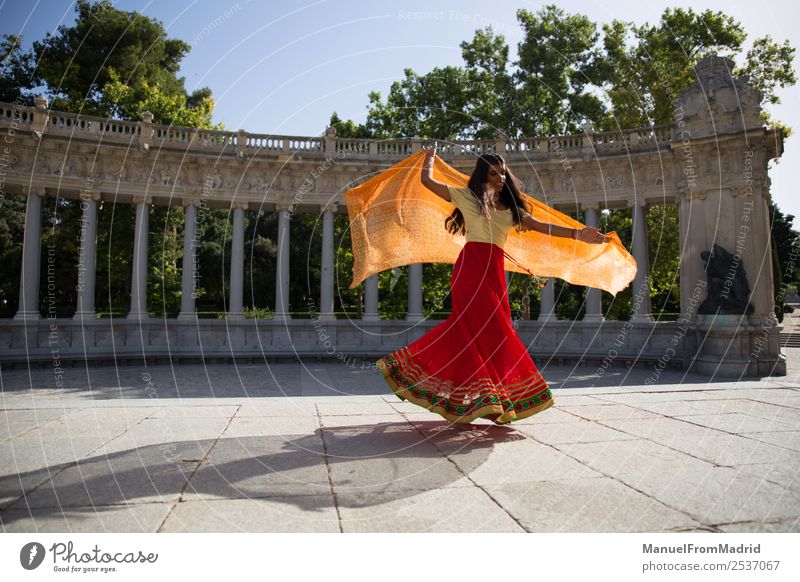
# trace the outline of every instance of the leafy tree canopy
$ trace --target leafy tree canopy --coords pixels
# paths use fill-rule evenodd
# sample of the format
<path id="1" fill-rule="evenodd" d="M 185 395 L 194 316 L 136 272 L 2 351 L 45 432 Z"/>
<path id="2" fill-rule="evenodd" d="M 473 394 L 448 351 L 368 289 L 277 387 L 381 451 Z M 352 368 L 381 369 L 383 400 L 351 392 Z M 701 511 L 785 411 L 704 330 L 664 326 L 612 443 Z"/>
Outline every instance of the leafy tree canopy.
<path id="1" fill-rule="evenodd" d="M 741 54 L 748 35 L 740 23 L 722 12 L 667 7 L 656 24 L 641 24 L 615 20 L 600 27 L 584 15 L 570 14 L 552 4 L 533 12 L 525 9 L 517 10 L 517 19 L 524 35 L 517 47 L 517 60 L 511 62 L 505 38 L 488 27 L 477 31 L 471 41 L 461 43 L 463 66 L 436 68 L 422 75 L 406 68 L 403 80 L 393 83 L 385 100 L 379 92 L 370 92 L 366 122 L 351 127 L 352 133 L 373 137 L 486 138 L 501 133 L 513 138 L 578 132 L 584 123 L 591 122 L 598 131 L 671 123 L 671 104 L 695 79 L 694 65 L 710 54 L 734 57 Z M 767 36 L 755 39 L 736 75 L 748 75 L 750 83 L 764 94 L 766 105 L 778 103 L 777 89 L 797 83 L 793 67 L 795 49 L 786 42 L 779 43 Z M 764 123 L 780 125 L 764 111 Z"/>

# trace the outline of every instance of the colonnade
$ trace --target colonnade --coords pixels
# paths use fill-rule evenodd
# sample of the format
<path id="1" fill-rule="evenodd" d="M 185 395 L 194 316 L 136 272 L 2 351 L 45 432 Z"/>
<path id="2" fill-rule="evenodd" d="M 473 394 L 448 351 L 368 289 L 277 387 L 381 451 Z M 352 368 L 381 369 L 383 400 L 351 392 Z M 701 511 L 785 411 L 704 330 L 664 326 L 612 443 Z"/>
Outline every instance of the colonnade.
<path id="1" fill-rule="evenodd" d="M 40 317 L 38 308 L 42 225 L 41 220 L 42 199 L 46 193 L 45 188 L 33 188 L 28 191 L 18 312 L 14 319 L 36 319 Z M 95 319 L 97 204 L 100 194 L 81 197 L 81 241 L 79 253 L 76 320 Z M 147 292 L 149 215 L 153 200 L 149 195 L 133 199 L 136 210 L 135 222 L 129 319 L 143 319 L 148 317 L 146 301 Z M 183 199 L 184 222 L 183 263 L 179 320 L 191 319 L 197 316 L 195 303 L 198 274 L 198 211 L 200 199 Z M 632 321 L 639 323 L 651 322 L 647 256 L 646 207 L 642 204 L 632 204 L 633 226 L 633 253 L 639 268 L 634 284 L 634 299 Z M 244 263 L 244 236 L 246 203 L 231 204 L 232 224 L 231 259 L 226 314 L 227 320 L 243 319 Z M 289 304 L 290 229 L 292 208 L 288 205 L 278 205 L 277 253 L 274 320 L 283 321 L 291 319 Z M 321 286 L 319 308 L 319 319 L 334 320 L 334 215 L 337 208 L 333 205 L 321 206 L 322 227 Z M 409 266 L 407 321 L 414 322 L 423 320 L 423 264 L 413 264 Z M 363 320 L 378 321 L 378 276 L 374 275 L 365 280 Z M 600 289 L 587 288 L 585 321 L 600 323 L 604 320 Z M 555 305 L 554 280 L 550 278 L 547 285 L 541 289 L 541 305 L 539 321 L 555 320 Z M 599 227 L 599 207 L 587 205 L 584 209 L 586 225 Z"/>

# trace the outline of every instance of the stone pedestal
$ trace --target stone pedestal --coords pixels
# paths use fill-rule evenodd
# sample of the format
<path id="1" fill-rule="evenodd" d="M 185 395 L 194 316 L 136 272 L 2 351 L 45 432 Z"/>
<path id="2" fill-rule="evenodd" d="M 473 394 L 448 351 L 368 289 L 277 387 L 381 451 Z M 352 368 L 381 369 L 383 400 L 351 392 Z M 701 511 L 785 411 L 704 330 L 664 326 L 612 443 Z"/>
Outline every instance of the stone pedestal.
<path id="1" fill-rule="evenodd" d="M 782 326 L 762 327 L 749 324 L 747 316 L 727 315 L 708 316 L 699 315 L 695 329 L 697 345 L 697 355 L 691 363 L 691 371 L 711 377 L 738 378 L 751 376 L 786 375 L 786 356 L 780 353 L 779 336 Z"/>

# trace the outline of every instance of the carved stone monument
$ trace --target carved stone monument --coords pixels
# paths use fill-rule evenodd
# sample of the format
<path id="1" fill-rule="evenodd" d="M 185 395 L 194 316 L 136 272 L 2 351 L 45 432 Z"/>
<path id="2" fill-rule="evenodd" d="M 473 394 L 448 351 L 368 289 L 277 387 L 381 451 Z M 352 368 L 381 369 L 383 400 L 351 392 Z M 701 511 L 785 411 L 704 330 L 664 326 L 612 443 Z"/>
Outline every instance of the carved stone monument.
<path id="1" fill-rule="evenodd" d="M 786 362 L 778 344 L 781 327 L 774 314 L 774 292 L 770 238 L 768 161 L 781 154 L 782 140 L 771 139 L 760 118 L 762 96 L 743 79 L 732 76 L 733 60 L 720 57 L 707 57 L 696 67 L 697 81 L 675 101 L 671 145 L 679 181 L 681 247 L 681 309 L 694 330 L 695 354 L 690 365 L 692 370 L 706 375 L 736 377 L 754 375 L 785 374 Z M 705 297 L 698 310 L 692 307 L 693 297 Z"/>

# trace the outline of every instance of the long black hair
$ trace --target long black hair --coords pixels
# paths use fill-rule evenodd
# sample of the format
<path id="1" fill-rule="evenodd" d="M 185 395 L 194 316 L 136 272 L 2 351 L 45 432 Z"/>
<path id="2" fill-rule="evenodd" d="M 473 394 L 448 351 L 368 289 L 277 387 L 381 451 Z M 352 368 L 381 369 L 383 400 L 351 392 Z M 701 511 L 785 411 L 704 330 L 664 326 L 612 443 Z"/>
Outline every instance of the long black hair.
<path id="1" fill-rule="evenodd" d="M 516 226 L 522 223 L 521 211 L 527 210 L 526 205 L 522 198 L 519 182 L 507 166 L 503 157 L 498 154 L 486 153 L 479 157 L 468 183 L 468 187 L 474 196 L 481 209 L 481 214 L 488 217 L 488 198 L 487 185 L 489 169 L 494 165 L 501 165 L 505 172 L 506 179 L 499 197 L 500 201 L 512 211 L 513 221 Z M 445 226 L 450 233 L 464 235 L 466 231 L 463 214 L 457 207 L 445 221 Z"/>

